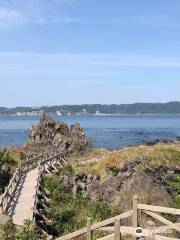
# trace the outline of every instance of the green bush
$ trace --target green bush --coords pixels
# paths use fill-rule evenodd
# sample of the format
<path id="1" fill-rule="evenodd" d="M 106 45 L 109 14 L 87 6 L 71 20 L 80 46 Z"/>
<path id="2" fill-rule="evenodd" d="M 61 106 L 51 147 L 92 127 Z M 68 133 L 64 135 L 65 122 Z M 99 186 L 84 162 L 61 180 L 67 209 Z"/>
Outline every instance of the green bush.
<path id="1" fill-rule="evenodd" d="M 119 212 L 117 208 L 113 208 L 103 201 L 99 200 L 91 200 L 85 197 L 82 194 L 78 193 L 74 199 L 72 194 L 69 190 L 64 187 L 62 183 L 56 175 L 45 175 L 44 178 L 44 183 L 46 188 L 50 191 L 51 195 L 51 202 L 49 215 L 48 217 L 54 221 L 51 227 L 50 231 L 54 236 L 58 236 L 66 234 L 74 231 L 86 226 L 87 217 L 91 217 L 93 222 L 94 223 L 108 218 L 117 215 Z"/>
<path id="2" fill-rule="evenodd" d="M 4 240 L 15 240 L 15 236 L 17 231 L 16 227 L 12 222 L 11 220 L 6 223 L 7 224 L 0 225 L 0 238 L 2 238 Z"/>
<path id="3" fill-rule="evenodd" d="M 167 182 L 168 186 L 174 191 L 175 191 L 175 192 L 180 194 L 180 174 L 176 174 L 173 179 Z"/>
<path id="4" fill-rule="evenodd" d="M 15 240 L 45 240 L 45 237 L 40 234 L 36 232 L 36 230 L 31 221 L 27 220 L 26 220 L 23 226 L 19 229 L 17 231 L 15 236 Z"/>
<path id="5" fill-rule="evenodd" d="M 5 186 L 7 186 L 9 182 L 10 176 L 11 178 L 15 165 L 16 167 L 16 162 L 13 157 L 9 152 L 9 151 L 5 149 L 1 149 L 3 150 L 0 150 L 0 194 L 2 194 L 4 190 Z"/>
<path id="6" fill-rule="evenodd" d="M 11 220 L 6 223 L 7 224 L 0 225 L 0 238 L 2 238 L 4 240 L 45 240 L 45 237 L 40 234 L 36 232 L 35 228 L 32 223 L 32 222 L 28 220 L 24 222 L 24 224 L 22 227 L 18 228 L 16 228 L 16 227 Z"/>

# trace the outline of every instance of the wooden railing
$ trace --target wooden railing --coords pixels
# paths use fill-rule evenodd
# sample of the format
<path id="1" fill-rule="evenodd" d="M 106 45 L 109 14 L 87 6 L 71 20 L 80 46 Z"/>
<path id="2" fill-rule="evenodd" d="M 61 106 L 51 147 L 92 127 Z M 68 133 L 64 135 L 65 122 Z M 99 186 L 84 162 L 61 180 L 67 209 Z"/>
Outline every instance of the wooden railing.
<path id="1" fill-rule="evenodd" d="M 34 213 L 36 212 L 38 199 L 38 192 L 40 184 L 41 178 L 41 170 L 40 163 L 38 168 L 39 170 L 37 181 L 36 190 L 33 201 L 33 219 L 32 220 L 35 225 L 35 217 Z"/>
<path id="2" fill-rule="evenodd" d="M 38 167 L 38 176 L 37 180 L 36 191 L 34 196 L 33 205 L 33 209 L 34 213 L 36 213 L 38 198 L 39 186 L 40 188 L 41 182 L 40 184 L 42 175 L 46 170 L 46 165 L 50 166 L 51 167 L 54 162 L 57 163 L 57 158 L 61 156 L 62 153 L 61 152 L 56 154 L 52 156 L 49 156 L 47 152 L 46 153 L 46 154 L 42 156 L 41 154 L 42 158 L 43 157 L 40 162 L 39 160 Z M 33 221 L 35 224 L 35 217 L 33 214 Z"/>
<path id="3" fill-rule="evenodd" d="M 54 238 L 41 228 L 36 220 L 36 217 L 37 215 L 42 217 L 45 221 L 45 224 L 51 224 L 52 221 L 46 218 L 46 216 L 42 213 L 40 209 L 38 209 L 38 202 L 41 202 L 42 205 L 42 203 L 39 198 L 40 188 L 44 188 L 44 186 L 42 186 L 42 174 L 46 172 L 50 172 L 56 167 L 61 165 L 62 167 L 63 163 L 67 163 L 66 162 L 64 158 L 65 156 L 66 155 L 61 152 L 50 155 L 46 152 L 46 153 L 41 159 L 38 164 L 38 176 L 37 181 L 36 190 L 33 201 L 33 216 L 32 220 L 35 227 L 47 237 L 47 239 L 52 239 Z M 43 198 L 47 201 L 45 196 L 43 194 Z M 44 189 L 44 191 L 48 191 L 46 190 Z M 50 171 L 49 169 L 50 167 Z"/>
<path id="4" fill-rule="evenodd" d="M 23 175 L 26 171 L 27 170 L 27 166 L 26 162 L 21 162 L 17 168 L 14 174 L 13 175 L 12 180 L 11 178 L 9 184 L 5 189 L 5 191 L 3 195 L 2 196 L 1 205 L 3 214 L 4 213 L 6 213 L 8 208 L 10 204 L 13 199 L 12 200 L 14 193 L 15 193 L 18 186 L 21 180 Z"/>
<path id="5" fill-rule="evenodd" d="M 143 204 L 138 204 L 138 197 L 134 195 L 133 200 L 133 209 L 129 211 L 109 219 L 100 222 L 92 225 L 91 223 L 91 219 L 87 217 L 87 226 L 79 230 L 69 234 L 56 239 L 57 240 L 70 240 L 74 238 L 77 238 L 81 236 L 86 234 L 87 240 L 92 240 L 92 234 L 94 230 L 99 231 L 105 233 L 112 233 L 104 237 L 97 239 L 100 240 L 121 240 L 123 236 L 131 235 L 133 239 L 139 239 L 140 236 L 147 240 L 176 240 L 180 239 L 180 238 L 166 237 L 166 233 L 170 230 L 174 230 L 180 234 L 180 223 L 173 223 L 157 213 L 166 213 L 176 215 L 180 215 L 180 209 L 162 207 L 160 206 L 155 206 Z M 159 222 L 164 225 L 157 227 L 153 226 L 148 226 L 145 229 L 139 228 L 139 217 L 141 213 L 145 213 L 146 215 Z M 131 217 L 132 219 L 132 227 L 122 226 L 122 220 Z M 142 231 L 138 235 L 137 229 Z"/>
<path id="6" fill-rule="evenodd" d="M 20 163 L 17 168 L 14 174 L 13 175 L 12 180 L 11 178 L 9 184 L 5 189 L 5 191 L 2 196 L 1 200 L 0 205 L 2 209 L 2 213 L 7 213 L 10 206 L 13 200 L 14 200 L 13 197 L 22 179 L 23 175 L 34 168 L 38 167 L 40 172 L 41 172 L 43 167 L 45 171 L 45 165 L 51 164 L 59 158 L 63 158 L 64 154 L 61 152 L 59 152 L 55 151 L 54 153 L 50 153 L 46 152 L 37 156 L 35 156 L 31 158 L 26 158 L 26 160 Z M 37 187 L 38 189 L 39 180 L 38 178 L 37 181 Z"/>

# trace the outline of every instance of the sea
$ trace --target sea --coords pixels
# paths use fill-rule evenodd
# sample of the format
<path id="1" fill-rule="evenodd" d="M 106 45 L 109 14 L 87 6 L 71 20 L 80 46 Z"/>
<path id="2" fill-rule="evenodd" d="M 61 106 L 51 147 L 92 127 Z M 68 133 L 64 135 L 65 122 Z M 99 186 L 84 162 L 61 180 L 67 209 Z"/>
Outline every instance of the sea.
<path id="1" fill-rule="evenodd" d="M 82 115 L 80 116 L 70 115 L 72 116 L 53 116 L 54 119 L 58 120 L 63 121 L 69 125 L 75 122 L 79 122 L 84 129 L 85 133 L 87 137 L 92 139 L 95 148 L 118 149 L 128 145 L 134 145 L 154 141 L 158 139 L 161 140 L 175 140 L 180 137 L 180 115 L 98 115 L 86 116 Z M 39 120 L 39 116 L 0 116 L 0 147 L 11 146 L 19 146 L 26 142 L 28 138 L 28 127 L 33 124 L 38 124 Z"/>

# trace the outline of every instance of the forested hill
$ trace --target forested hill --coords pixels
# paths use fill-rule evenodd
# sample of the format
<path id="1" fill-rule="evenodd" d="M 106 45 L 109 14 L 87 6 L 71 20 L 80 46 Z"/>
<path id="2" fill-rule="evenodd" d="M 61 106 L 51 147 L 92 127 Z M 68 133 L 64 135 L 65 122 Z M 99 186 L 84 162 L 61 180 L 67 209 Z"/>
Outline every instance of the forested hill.
<path id="1" fill-rule="evenodd" d="M 38 108 L 28 107 L 22 107 L 10 108 L 0 107 L 0 114 L 9 114 L 9 115 L 18 113 L 18 112 L 22 113 L 23 112 L 30 112 L 37 111 L 35 112 L 43 111 L 47 113 L 55 113 L 58 111 L 63 114 L 71 113 L 72 114 L 94 114 L 98 111 L 101 114 L 155 114 L 180 114 L 180 102 L 170 102 L 168 103 L 145 103 L 123 104 L 113 104 L 109 105 L 105 104 L 104 105 L 100 104 L 93 104 L 73 105 L 69 105 L 47 106 L 43 106 Z"/>

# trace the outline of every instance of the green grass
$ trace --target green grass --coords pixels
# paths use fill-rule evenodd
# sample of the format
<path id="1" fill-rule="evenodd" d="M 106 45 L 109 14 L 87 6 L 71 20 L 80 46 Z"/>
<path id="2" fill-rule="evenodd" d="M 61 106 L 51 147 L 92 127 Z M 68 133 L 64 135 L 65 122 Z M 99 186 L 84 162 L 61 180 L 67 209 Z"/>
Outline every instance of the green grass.
<path id="1" fill-rule="evenodd" d="M 56 175 L 44 175 L 44 181 L 45 187 L 50 191 L 51 195 L 51 203 L 49 215 L 48 217 L 53 220 L 53 224 L 50 229 L 51 233 L 55 236 L 60 236 L 74 231 L 82 228 L 86 226 L 87 217 L 91 217 L 94 224 L 95 223 L 113 216 L 119 214 L 118 209 L 111 207 L 106 203 L 102 201 L 98 200 L 91 200 L 87 198 L 82 196 L 82 194 L 77 194 L 75 198 L 73 198 L 72 193 L 67 190 L 62 184 Z"/>
<path id="2" fill-rule="evenodd" d="M 174 167 L 180 167 L 180 146 L 173 143 L 169 144 L 160 143 L 153 146 L 149 146 L 141 145 L 134 147 L 127 147 L 117 151 L 109 151 L 101 149 L 97 149 L 88 151 L 83 154 L 78 154 L 72 155 L 69 159 L 77 173 L 82 172 L 89 173 L 93 175 L 98 175 L 102 178 L 107 177 L 108 173 L 107 169 L 112 170 L 111 173 L 117 173 L 129 162 L 135 161 L 141 159 L 142 157 L 146 159 L 144 163 L 146 162 L 146 166 L 153 168 L 155 167 L 158 168 L 159 166 Z M 90 162 L 91 159 L 92 161 L 95 157 L 99 160 Z M 141 165 L 142 166 L 138 166 L 143 170 L 145 166 Z M 87 163 L 85 163 L 87 159 Z"/>
<path id="3" fill-rule="evenodd" d="M 103 160 L 103 164 L 109 166 L 116 168 L 121 169 L 127 161 L 132 161 L 137 160 L 143 157 L 147 159 L 148 161 L 148 165 L 153 167 L 157 167 L 162 165 L 165 166 L 171 167 L 180 166 L 180 147 L 174 144 L 167 144 L 162 143 L 152 146 L 146 146 L 142 145 L 135 147 L 124 148 L 123 150 L 115 152 L 111 154 L 110 154 Z"/>
<path id="4" fill-rule="evenodd" d="M 171 186 L 171 189 L 175 192 L 180 194 L 180 174 L 176 174 L 172 180 L 167 181 L 167 184 L 170 188 Z"/>
<path id="5" fill-rule="evenodd" d="M 45 236 L 41 235 L 42 234 L 37 233 L 35 228 L 31 221 L 27 220 L 25 221 L 23 226 L 17 228 L 17 226 L 13 224 L 14 223 L 10 220 L 5 224 L 0 225 L 0 239 L 7 240 L 44 240 L 46 239 Z"/>

